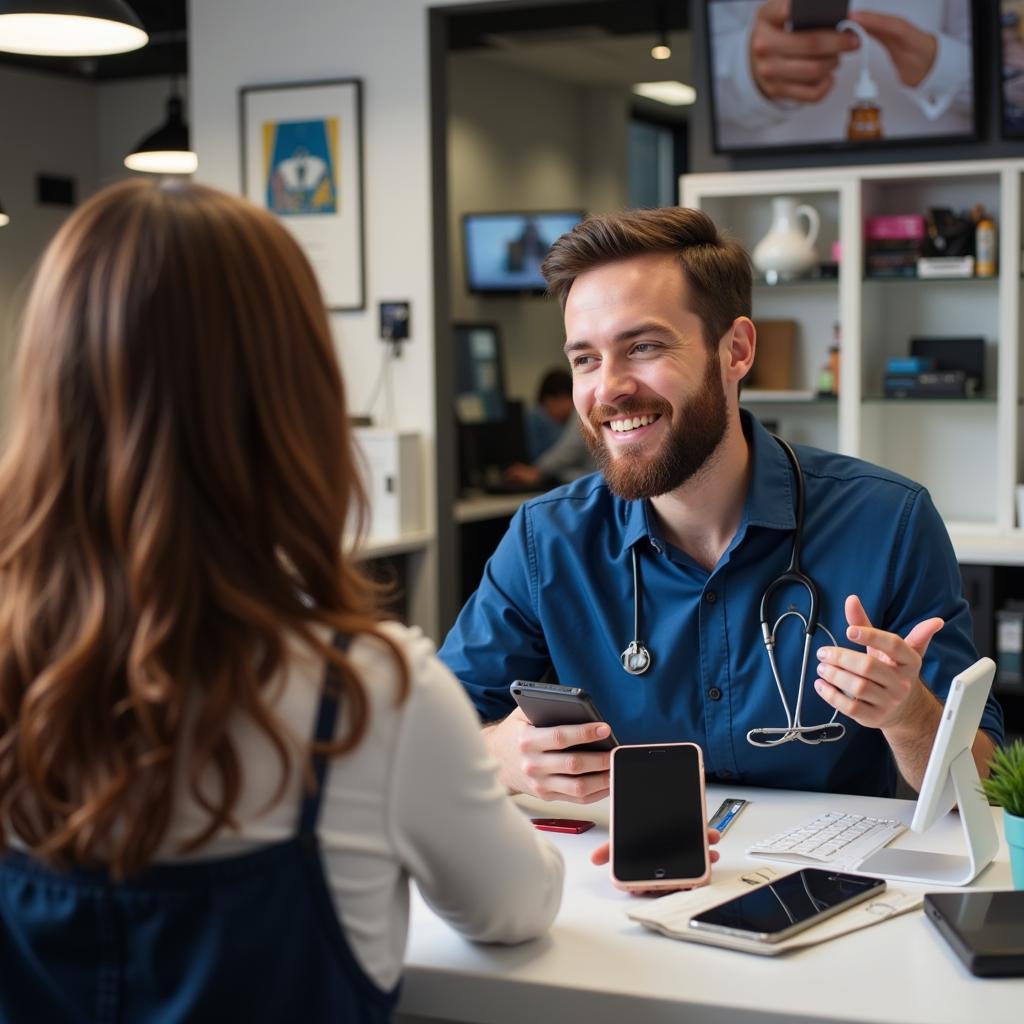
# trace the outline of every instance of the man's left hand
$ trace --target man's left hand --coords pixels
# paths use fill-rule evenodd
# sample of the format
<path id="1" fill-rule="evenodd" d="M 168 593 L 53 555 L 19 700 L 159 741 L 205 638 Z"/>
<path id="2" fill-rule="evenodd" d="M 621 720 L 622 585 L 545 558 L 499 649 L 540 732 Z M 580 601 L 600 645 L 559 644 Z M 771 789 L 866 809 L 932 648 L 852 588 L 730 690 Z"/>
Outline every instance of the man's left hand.
<path id="1" fill-rule="evenodd" d="M 818 677 L 814 686 L 822 699 L 848 717 L 866 727 L 882 729 L 897 727 L 910 720 L 931 695 L 919 677 L 923 658 L 932 638 L 945 624 L 941 618 L 930 618 L 916 625 L 905 638 L 873 627 L 858 597 L 853 594 L 846 599 L 845 610 L 848 623 L 847 638 L 867 649 L 863 652 L 837 647 L 823 647 L 818 650 Z"/>
<path id="2" fill-rule="evenodd" d="M 909 88 L 915 88 L 925 79 L 934 64 L 938 49 L 938 41 L 934 35 L 919 28 L 909 21 L 898 16 L 866 11 L 850 13 L 850 20 L 860 25 L 886 49 L 902 84 Z"/>

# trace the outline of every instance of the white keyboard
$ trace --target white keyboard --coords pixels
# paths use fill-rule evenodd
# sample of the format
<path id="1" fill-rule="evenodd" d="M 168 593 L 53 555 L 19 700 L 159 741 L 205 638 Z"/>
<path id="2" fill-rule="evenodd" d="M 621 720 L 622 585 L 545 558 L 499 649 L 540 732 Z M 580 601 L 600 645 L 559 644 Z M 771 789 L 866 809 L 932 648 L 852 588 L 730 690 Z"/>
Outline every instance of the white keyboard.
<path id="1" fill-rule="evenodd" d="M 906 826 L 899 821 L 837 812 L 824 812 L 813 819 L 753 845 L 747 851 L 749 855 L 804 864 L 826 864 L 847 868 L 854 867 L 867 856 L 879 849 L 906 830 Z"/>

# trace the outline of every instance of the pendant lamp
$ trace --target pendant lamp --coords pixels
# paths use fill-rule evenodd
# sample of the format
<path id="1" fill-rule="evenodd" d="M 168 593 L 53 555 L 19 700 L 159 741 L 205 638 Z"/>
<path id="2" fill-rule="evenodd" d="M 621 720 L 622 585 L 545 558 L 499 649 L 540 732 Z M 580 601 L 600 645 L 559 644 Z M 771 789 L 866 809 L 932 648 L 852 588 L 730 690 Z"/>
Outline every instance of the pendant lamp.
<path id="1" fill-rule="evenodd" d="M 651 48 L 650 54 L 653 59 L 661 61 L 671 59 L 672 53 L 668 36 L 668 7 L 667 0 L 661 0 L 657 7 L 658 27 L 655 44 Z"/>
<path id="2" fill-rule="evenodd" d="M 193 174 L 198 167 L 198 156 L 190 149 L 188 128 L 182 117 L 182 101 L 175 91 L 167 101 L 167 119 L 162 126 L 142 140 L 124 159 L 124 165 L 131 170 L 162 174 Z"/>
<path id="3" fill-rule="evenodd" d="M 135 50 L 148 43 L 148 36 L 137 16 L 124 0 L 0 0 L 0 51 L 37 56 L 99 56 Z"/>
<path id="4" fill-rule="evenodd" d="M 0 227 L 6 226 L 10 221 L 10 217 L 6 213 L 3 207 L 2 203 L 0 203 Z"/>

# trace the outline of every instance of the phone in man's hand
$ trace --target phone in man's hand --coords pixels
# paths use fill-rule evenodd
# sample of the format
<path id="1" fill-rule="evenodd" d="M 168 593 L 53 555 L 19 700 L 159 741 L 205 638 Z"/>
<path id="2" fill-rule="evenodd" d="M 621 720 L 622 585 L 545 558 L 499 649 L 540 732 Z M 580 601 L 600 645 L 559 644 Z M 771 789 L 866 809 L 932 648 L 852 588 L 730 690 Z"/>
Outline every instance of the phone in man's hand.
<path id="1" fill-rule="evenodd" d="M 847 0 L 791 0 L 790 28 L 794 31 L 813 29 L 834 29 L 838 23 L 847 17 L 849 4 Z"/>
<path id="2" fill-rule="evenodd" d="M 655 745 L 629 745 L 616 747 L 611 756 L 610 864 L 613 884 L 622 889 L 637 891 L 688 888 L 706 884 L 710 879 L 710 858 L 705 801 L 704 771 L 700 747 L 691 742 Z"/>
<path id="3" fill-rule="evenodd" d="M 886 886 L 885 880 L 843 873 L 833 870 L 808 868 L 799 870 L 694 916 L 690 921 L 690 927 L 698 930 L 721 933 L 765 943 L 779 942 L 883 891 Z"/>
<path id="4" fill-rule="evenodd" d="M 533 726 L 540 727 L 586 724 L 605 721 L 587 692 L 581 688 L 519 680 L 510 685 L 511 695 Z M 606 739 L 566 749 L 579 750 L 609 751 L 619 745 L 612 732 Z"/>

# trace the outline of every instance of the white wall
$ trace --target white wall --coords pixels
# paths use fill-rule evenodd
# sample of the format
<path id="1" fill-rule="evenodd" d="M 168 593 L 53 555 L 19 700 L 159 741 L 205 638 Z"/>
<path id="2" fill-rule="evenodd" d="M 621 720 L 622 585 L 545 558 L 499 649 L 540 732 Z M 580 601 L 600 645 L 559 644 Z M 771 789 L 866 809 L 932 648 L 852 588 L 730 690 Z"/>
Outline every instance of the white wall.
<path id="1" fill-rule="evenodd" d="M 542 296 L 478 296 L 466 292 L 461 217 L 464 212 L 543 209 L 579 209 L 597 213 L 623 207 L 627 201 L 626 143 L 629 103 L 625 90 L 590 88 L 511 67 L 486 55 L 454 54 L 449 57 L 449 115 L 448 152 L 451 255 L 450 275 L 453 319 L 498 322 L 505 342 L 506 386 L 510 395 L 533 403 L 540 374 L 552 366 L 564 366 L 562 319 L 556 301 Z"/>
<path id="2" fill-rule="evenodd" d="M 427 0 L 304 0 L 286 6 L 277 0 L 190 0 L 189 25 L 192 131 L 200 162 L 197 179 L 235 192 L 240 191 L 238 106 L 240 86 L 352 77 L 363 79 L 364 185 L 367 311 L 333 315 L 333 326 L 354 410 L 361 409 L 378 372 L 382 345 L 377 333 L 377 303 L 383 299 L 409 299 L 412 303 L 413 338 L 394 368 L 395 426 L 432 436 L 434 420 L 433 379 L 434 370 L 427 27 Z"/>

